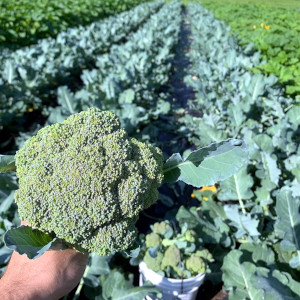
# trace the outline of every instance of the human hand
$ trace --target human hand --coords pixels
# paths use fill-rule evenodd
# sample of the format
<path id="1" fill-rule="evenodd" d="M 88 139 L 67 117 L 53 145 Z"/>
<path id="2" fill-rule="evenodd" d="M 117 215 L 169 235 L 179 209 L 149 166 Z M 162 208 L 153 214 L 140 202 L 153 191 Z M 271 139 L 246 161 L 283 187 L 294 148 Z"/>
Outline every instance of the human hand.
<path id="1" fill-rule="evenodd" d="M 30 260 L 26 255 L 21 255 L 16 252 L 13 253 L 6 272 L 0 282 L 0 298 L 3 300 L 12 300 L 16 299 L 29 300 L 53 300 L 58 299 L 69 293 L 79 282 L 84 272 L 88 258 L 88 254 L 82 254 L 72 249 L 67 249 L 63 250 L 52 250 L 48 251 L 40 257 L 34 260 Z M 22 225 L 29 225 L 25 222 L 22 222 Z"/>

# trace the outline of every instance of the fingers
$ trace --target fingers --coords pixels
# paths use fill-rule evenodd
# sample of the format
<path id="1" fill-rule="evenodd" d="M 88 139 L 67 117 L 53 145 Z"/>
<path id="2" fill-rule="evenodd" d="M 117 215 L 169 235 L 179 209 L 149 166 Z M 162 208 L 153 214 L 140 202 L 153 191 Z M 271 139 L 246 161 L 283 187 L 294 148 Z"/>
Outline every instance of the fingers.
<path id="1" fill-rule="evenodd" d="M 28 226 L 30 226 L 28 222 L 26 220 L 22 220 L 21 223 L 21 225 Z"/>

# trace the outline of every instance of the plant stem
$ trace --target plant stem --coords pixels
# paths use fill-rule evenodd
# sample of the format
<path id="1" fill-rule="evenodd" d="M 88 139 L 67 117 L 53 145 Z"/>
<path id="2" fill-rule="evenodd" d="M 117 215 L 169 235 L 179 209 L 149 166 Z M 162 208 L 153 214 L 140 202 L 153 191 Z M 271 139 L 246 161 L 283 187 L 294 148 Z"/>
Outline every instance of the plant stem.
<path id="1" fill-rule="evenodd" d="M 285 114 L 288 110 L 289 110 L 294 106 L 292 103 L 291 105 L 284 109 Z"/>
<path id="2" fill-rule="evenodd" d="M 156 221 L 161 221 L 164 219 L 160 218 L 157 218 L 150 215 L 149 215 L 143 211 L 142 210 L 142 214 L 148 218 L 152 219 Z"/>
<path id="3" fill-rule="evenodd" d="M 236 175 L 234 175 L 235 184 L 236 186 L 236 190 L 238 197 L 239 203 L 241 207 L 243 214 L 246 214 L 246 210 L 244 206 L 244 205 L 240 192 L 238 184 Z"/>
<path id="4" fill-rule="evenodd" d="M 84 273 L 76 290 L 75 294 L 73 298 L 73 300 L 75 300 L 79 299 L 81 291 L 83 287 L 84 283 L 84 278 L 88 273 L 90 268 L 89 264 L 88 267 L 87 265 Z"/>

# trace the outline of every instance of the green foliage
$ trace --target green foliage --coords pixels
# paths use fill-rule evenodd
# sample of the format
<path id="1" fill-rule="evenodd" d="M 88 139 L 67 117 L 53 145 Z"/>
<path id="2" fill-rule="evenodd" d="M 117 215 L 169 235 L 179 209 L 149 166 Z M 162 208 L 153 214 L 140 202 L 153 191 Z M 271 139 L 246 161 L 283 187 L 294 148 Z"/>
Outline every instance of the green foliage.
<path id="1" fill-rule="evenodd" d="M 32 46 L 14 51 L 4 51 L 0 57 L 1 64 L 0 77 L 0 129 L 4 131 L 0 136 L 7 136 L 3 133 L 8 130 L 15 134 L 28 129 L 28 122 L 31 128 L 35 128 L 46 117 L 50 123 L 61 122 L 72 113 L 87 109 L 90 105 L 84 105 L 80 102 L 84 99 L 89 103 L 92 99 L 89 91 L 87 98 L 85 91 L 79 92 L 80 97 L 76 99 L 65 85 L 69 86 L 76 76 L 80 77 L 82 71 L 88 68 L 94 68 L 98 57 L 109 50 L 112 45 L 130 38 L 130 33 L 142 23 L 164 3 L 158 1 L 153 3 L 144 3 L 129 11 L 108 18 L 100 22 L 95 22 L 85 27 L 71 28 L 61 33 L 54 39 L 42 39 Z M 0 143 L 13 142 L 1 139 Z M 97 94 L 98 100 L 100 91 L 98 89 Z M 40 115 L 43 110 L 43 119 Z M 14 137 L 10 135 L 6 139 Z"/>
<path id="2" fill-rule="evenodd" d="M 286 85 L 286 93 L 294 95 L 300 95 L 300 81 L 299 42 L 298 33 L 300 29 L 299 12 L 297 9 L 282 7 L 275 8 L 274 6 L 270 7 L 261 4 L 243 3 L 230 3 L 222 1 L 217 1 L 204 1 L 204 5 L 215 13 L 216 18 L 223 20 L 230 25 L 233 33 L 237 34 L 241 41 L 241 44 L 245 45 L 250 42 L 254 43 L 256 49 L 261 52 L 263 63 L 255 68 L 262 71 L 266 74 L 273 74 L 277 76 L 281 82 Z"/>
<path id="3" fill-rule="evenodd" d="M 134 287 L 132 283 L 133 281 L 133 277 L 131 273 L 129 277 L 130 278 L 126 278 L 125 274 L 121 272 L 117 269 L 113 269 L 107 276 L 101 276 L 102 286 L 102 296 L 104 300 L 124 300 L 128 299 L 137 300 L 142 300 L 146 296 L 150 296 L 159 292 L 159 290 L 153 286 L 145 285 L 142 287 Z"/>
<path id="4" fill-rule="evenodd" d="M 31 259 L 35 259 L 41 256 L 45 251 L 49 250 L 56 240 L 53 234 L 49 235 L 45 235 L 41 232 L 28 226 L 20 226 L 17 231 L 13 229 L 7 232 L 4 238 L 5 243 L 8 248 L 12 250 L 17 250 L 21 255 L 25 254 Z M 27 236 L 26 240 L 23 236 Z"/>
<path id="5" fill-rule="evenodd" d="M 219 181 L 221 181 L 238 171 L 244 163 L 246 163 L 248 156 L 247 147 L 242 141 L 232 139 L 227 141 L 223 141 L 219 143 L 215 143 L 203 148 L 195 150 L 189 154 L 187 158 L 183 158 L 177 153 L 172 155 L 167 161 L 164 167 L 164 182 L 174 182 L 178 180 L 181 180 L 196 187 L 200 187 L 204 185 L 212 185 Z M 227 162 L 231 160 L 231 164 Z"/>
<path id="6" fill-rule="evenodd" d="M 1 173 L 5 173 L 13 171 L 15 171 L 15 159 L 13 155 L 0 155 L 0 171 Z"/>
<path id="7" fill-rule="evenodd" d="M 202 146 L 204 142 L 217 142 L 224 138 L 238 138 L 245 141 L 249 149 L 249 163 L 232 176 L 216 186 L 216 193 L 204 194 L 206 189 L 196 190 L 192 194 L 201 201 L 201 208 L 180 209 L 176 217 L 180 224 L 186 223 L 201 236 L 204 246 L 212 252 L 216 261 L 212 267 L 216 276 L 221 265 L 224 288 L 229 291 L 229 299 L 298 299 L 300 279 L 299 274 L 299 186 L 299 146 L 300 136 L 299 101 L 285 96 L 284 92 L 275 76 L 264 76 L 249 70 L 261 64 L 261 55 L 250 45 L 241 46 L 224 23 L 214 18 L 213 14 L 205 9 L 199 4 L 188 4 L 189 19 L 193 36 L 189 56 L 192 65 L 184 81 L 195 89 L 196 99 L 188 103 L 188 107 L 193 113 L 183 116 L 181 120 L 183 126 L 191 130 L 188 140 L 197 146 Z M 234 18 L 233 14 L 227 17 Z M 238 4 L 236 10 L 240 9 Z"/>
<path id="8" fill-rule="evenodd" d="M 292 252 L 295 254 L 289 263 L 291 267 L 296 269 L 300 268 L 300 241 L 299 237 L 300 225 L 300 216 L 299 212 L 300 206 L 300 199 L 292 197 L 292 191 L 287 188 L 282 188 L 277 196 L 276 211 L 278 218 L 275 224 L 275 231 L 282 240 L 281 241 L 280 246 L 283 251 Z"/>
<path id="9" fill-rule="evenodd" d="M 69 243 L 90 252 L 94 251 L 100 255 L 105 255 L 115 251 L 127 249 L 133 242 L 136 232 L 134 225 L 140 211 L 148 207 L 156 201 L 158 194 L 157 189 L 162 181 L 162 167 L 163 159 L 160 151 L 156 148 L 142 143 L 128 137 L 124 130 L 120 129 L 119 121 L 113 113 L 100 111 L 99 109 L 92 108 L 87 111 L 71 116 L 61 124 L 56 124 L 45 127 L 39 131 L 37 135 L 28 140 L 16 155 L 17 176 L 19 177 L 19 188 L 15 196 L 21 218 L 26 219 L 30 225 L 45 232 L 55 233 L 57 237 Z"/>
<path id="10" fill-rule="evenodd" d="M 74 299 L 80 299 L 83 295 L 89 299 L 101 299 L 110 300 L 125 299 L 142 300 L 147 295 L 153 295 L 159 292 L 155 287 L 148 284 L 142 287 L 135 287 L 133 284 L 133 275 L 126 270 L 126 262 L 122 265 L 114 259 L 114 256 L 100 256 L 95 253 L 90 253 L 89 260 L 84 275 L 75 293 Z"/>
<path id="11" fill-rule="evenodd" d="M 121 2 L 114 0 L 100 1 L 90 0 L 86 1 L 78 0 L 69 0 L 62 2 L 55 0 L 34 2 L 26 0 L 16 0 L 10 1 L 0 0 L 1 9 L 0 14 L 0 41 L 2 45 L 9 46 L 23 46 L 35 43 L 39 39 L 56 36 L 60 31 L 65 30 L 69 27 L 73 27 L 86 24 L 98 19 L 127 10 L 142 2 L 139 0 L 126 0 Z"/>

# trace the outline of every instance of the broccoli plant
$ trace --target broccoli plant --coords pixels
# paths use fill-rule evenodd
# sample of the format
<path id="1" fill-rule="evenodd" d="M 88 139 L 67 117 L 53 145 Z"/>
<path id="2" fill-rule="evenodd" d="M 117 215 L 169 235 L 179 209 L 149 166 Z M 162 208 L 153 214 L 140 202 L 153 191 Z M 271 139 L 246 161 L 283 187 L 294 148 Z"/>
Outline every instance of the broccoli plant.
<path id="1" fill-rule="evenodd" d="M 118 119 L 112 112 L 92 108 L 88 110 L 72 115 L 63 122 L 44 127 L 34 136 L 27 140 L 22 148 L 13 156 L 0 155 L 0 172 L 16 171 L 19 181 L 19 188 L 15 195 L 15 200 L 18 206 L 20 217 L 28 222 L 34 229 L 28 226 L 21 226 L 7 232 L 5 236 L 6 245 L 22 254 L 27 254 L 29 258 L 37 258 L 52 246 L 71 247 L 82 252 L 94 252 L 103 255 L 130 248 L 135 240 L 136 236 L 135 224 L 141 211 L 152 205 L 159 198 L 157 189 L 163 182 L 174 182 L 181 180 L 196 187 L 213 184 L 218 181 L 226 179 L 239 170 L 247 160 L 247 148 L 242 141 L 233 139 L 214 144 L 191 152 L 187 158 L 182 158 L 180 154 L 173 154 L 163 165 L 163 155 L 159 149 L 130 137 L 121 127 Z M 161 226 L 156 229 L 160 231 L 166 230 Z"/>

